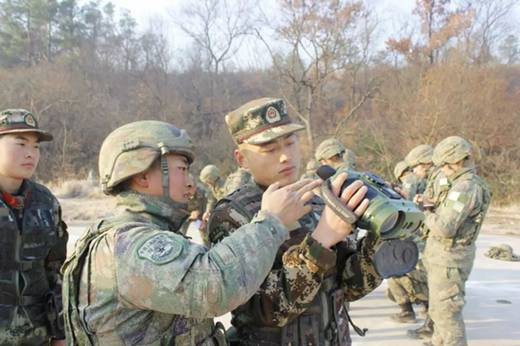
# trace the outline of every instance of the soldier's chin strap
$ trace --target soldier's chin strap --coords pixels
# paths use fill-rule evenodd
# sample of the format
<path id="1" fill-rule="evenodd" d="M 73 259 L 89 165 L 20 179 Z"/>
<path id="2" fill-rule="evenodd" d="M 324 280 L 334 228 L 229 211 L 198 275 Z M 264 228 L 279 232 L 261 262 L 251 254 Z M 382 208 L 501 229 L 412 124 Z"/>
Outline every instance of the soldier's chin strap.
<path id="1" fill-rule="evenodd" d="M 164 197 L 169 198 L 170 198 L 169 187 L 169 174 L 168 161 L 166 155 L 167 155 L 169 151 L 167 147 L 162 142 L 157 145 L 159 145 L 160 153 L 160 164 L 162 175 L 162 183 L 163 193 Z"/>

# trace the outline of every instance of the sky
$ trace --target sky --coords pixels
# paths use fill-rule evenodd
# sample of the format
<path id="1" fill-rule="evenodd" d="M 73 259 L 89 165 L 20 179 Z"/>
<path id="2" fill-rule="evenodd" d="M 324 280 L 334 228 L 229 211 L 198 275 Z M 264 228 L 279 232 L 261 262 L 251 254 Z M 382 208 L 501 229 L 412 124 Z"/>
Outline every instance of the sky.
<path id="1" fill-rule="evenodd" d="M 190 47 L 191 40 L 179 27 L 174 21 L 182 18 L 181 11 L 184 6 L 194 0 L 110 0 L 119 9 L 124 8 L 130 10 L 131 14 L 138 22 L 140 30 L 144 30 L 161 19 L 166 28 L 172 49 L 174 54 L 178 53 L 181 57 Z M 415 19 L 412 13 L 416 0 L 365 0 L 365 4 L 376 12 L 379 22 L 378 31 L 378 49 L 384 48 L 384 43 L 388 37 L 388 33 L 397 32 L 407 23 L 413 23 Z M 250 68 L 263 67 L 270 64 L 270 58 L 263 59 L 259 58 L 265 48 L 258 40 L 245 40 L 238 55 L 239 64 Z M 268 14 L 276 0 L 264 0 L 258 1 L 264 12 Z M 520 4 L 514 12 L 512 19 L 516 22 L 515 27 L 519 21 L 514 18 L 520 18 Z"/>

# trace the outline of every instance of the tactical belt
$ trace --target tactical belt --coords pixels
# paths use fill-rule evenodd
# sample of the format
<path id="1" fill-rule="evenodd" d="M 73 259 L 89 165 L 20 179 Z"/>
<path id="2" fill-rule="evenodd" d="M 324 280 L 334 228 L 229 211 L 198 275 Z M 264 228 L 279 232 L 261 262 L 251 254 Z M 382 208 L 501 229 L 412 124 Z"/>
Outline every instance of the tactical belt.
<path id="1" fill-rule="evenodd" d="M 44 262 L 43 260 L 31 261 L 7 261 L 3 260 L 0 264 L 0 270 L 11 270 L 22 271 L 22 272 L 30 270 L 34 268 L 43 268 L 44 266 Z"/>
<path id="2" fill-rule="evenodd" d="M 32 296 L 10 296 L 0 295 L 0 305 L 15 306 L 26 306 L 33 305 L 42 304 L 42 305 L 46 303 L 46 299 L 44 296 L 40 297 Z"/>

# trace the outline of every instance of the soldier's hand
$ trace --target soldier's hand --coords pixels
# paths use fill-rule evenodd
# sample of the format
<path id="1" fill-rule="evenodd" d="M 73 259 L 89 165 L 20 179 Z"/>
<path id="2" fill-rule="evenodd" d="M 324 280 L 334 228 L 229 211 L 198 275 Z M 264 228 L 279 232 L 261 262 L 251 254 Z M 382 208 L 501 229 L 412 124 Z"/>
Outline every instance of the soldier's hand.
<path id="1" fill-rule="evenodd" d="M 312 237 L 325 247 L 328 248 L 343 240 L 353 232 L 355 225 L 344 222 L 331 208 L 327 206 L 321 216 L 319 224 L 313 232 Z M 345 206 L 356 214 L 358 218 L 362 216 L 369 204 L 369 200 L 364 197 L 368 189 L 361 181 L 357 180 L 344 189 L 340 196 L 340 200 Z M 332 183 L 332 190 L 335 195 L 339 195 L 341 187 L 347 178 L 347 173 L 342 173 L 336 177 Z"/>
<path id="2" fill-rule="evenodd" d="M 192 211 L 189 217 L 189 221 L 190 219 L 191 221 L 200 219 L 201 214 L 199 210 L 195 210 L 193 211 Z"/>
<path id="3" fill-rule="evenodd" d="M 295 183 L 282 187 L 281 188 L 278 182 L 269 186 L 262 196 L 261 210 L 278 217 L 285 226 L 289 226 L 306 214 L 311 211 L 311 205 L 304 205 L 314 196 L 313 189 L 320 185 L 321 180 L 304 179 Z"/>

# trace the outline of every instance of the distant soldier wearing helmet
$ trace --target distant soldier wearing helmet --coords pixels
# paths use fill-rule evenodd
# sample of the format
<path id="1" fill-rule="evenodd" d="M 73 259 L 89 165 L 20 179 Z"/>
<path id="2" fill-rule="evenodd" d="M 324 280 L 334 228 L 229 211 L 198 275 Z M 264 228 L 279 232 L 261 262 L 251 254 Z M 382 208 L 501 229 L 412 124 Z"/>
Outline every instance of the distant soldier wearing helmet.
<path id="1" fill-rule="evenodd" d="M 419 181 L 418 177 L 414 174 L 406 162 L 404 160 L 397 163 L 394 169 L 394 176 L 397 182 L 399 187 L 399 191 L 404 198 L 411 200 L 413 200 L 416 194 L 419 187 Z"/>
<path id="2" fill-rule="evenodd" d="M 306 169 L 304 174 L 302 175 L 300 179 L 315 179 L 319 178 L 316 172 L 317 170 L 320 166 L 319 162 L 313 159 L 311 159 L 306 165 Z"/>
<path id="3" fill-rule="evenodd" d="M 425 211 L 425 224 L 429 231 L 423 256 L 428 275 L 429 299 L 430 306 L 429 313 L 435 325 L 431 345 L 467 345 L 464 322 L 462 312 L 465 302 L 465 284 L 471 272 L 475 257 L 476 241 L 490 202 L 490 193 L 486 184 L 476 173 L 472 153 L 472 147 L 469 142 L 457 135 L 443 139 L 435 148 L 433 154 L 433 163 L 440 168 L 448 180 L 450 187 L 434 212 Z"/>
<path id="4" fill-rule="evenodd" d="M 387 279 L 389 297 L 398 304 L 401 310 L 397 313 L 390 316 L 393 320 L 400 323 L 416 323 L 416 315 L 412 304 L 420 304 L 428 308 L 428 292 L 426 274 L 421 260 L 416 264 L 416 269 L 400 277 L 395 277 Z M 400 184 L 400 192 L 404 197 L 412 200 L 418 188 L 418 179 L 405 161 L 401 161 L 394 167 L 394 176 Z M 424 242 L 419 239 L 417 235 L 410 235 L 417 243 L 420 250 L 424 249 Z"/>
<path id="5" fill-rule="evenodd" d="M 322 165 L 328 165 L 334 168 L 334 169 L 347 168 L 351 170 L 355 169 L 355 154 L 350 150 L 346 149 L 344 145 L 340 141 L 335 138 L 328 138 L 319 144 L 315 151 L 315 159 Z M 343 159 L 346 154 L 347 160 Z"/>
<path id="6" fill-rule="evenodd" d="M 216 202 L 222 198 L 226 195 L 225 183 L 225 179 L 222 178 L 221 173 L 218 167 L 212 164 L 204 166 L 200 172 L 199 177 L 200 181 L 205 185 L 211 194 L 208 200 L 208 205 L 206 209 L 208 212 L 212 210 Z"/>
<path id="7" fill-rule="evenodd" d="M 1 233 L 0 242 L 0 345 L 64 345 L 63 321 L 61 317 L 61 279 L 60 268 L 66 257 L 66 247 L 68 236 L 65 225 L 61 217 L 61 209 L 57 200 L 47 188 L 31 180 L 39 162 L 41 142 L 52 140 L 52 135 L 39 128 L 36 118 L 29 111 L 22 109 L 8 109 L 0 112 L 0 228 Z"/>
<path id="8" fill-rule="evenodd" d="M 76 244 L 75 249 L 64 265 L 64 307 L 67 342 L 74 345 L 226 345 L 222 327 L 215 328 L 212 317 L 221 315 L 233 309 L 251 297 L 269 271 L 279 245 L 289 237 L 287 227 L 309 210 L 304 195 L 316 185 L 302 183 L 285 188 L 270 186 L 263 195 L 260 210 L 248 224 L 220 245 L 210 249 L 191 242 L 177 231 L 187 216 L 187 205 L 189 194 L 189 167 L 194 158 L 192 142 L 186 132 L 164 122 L 147 120 L 127 124 L 111 132 L 100 147 L 99 170 L 103 191 L 116 197 L 120 209 L 115 216 L 101 220 L 92 225 Z"/>

